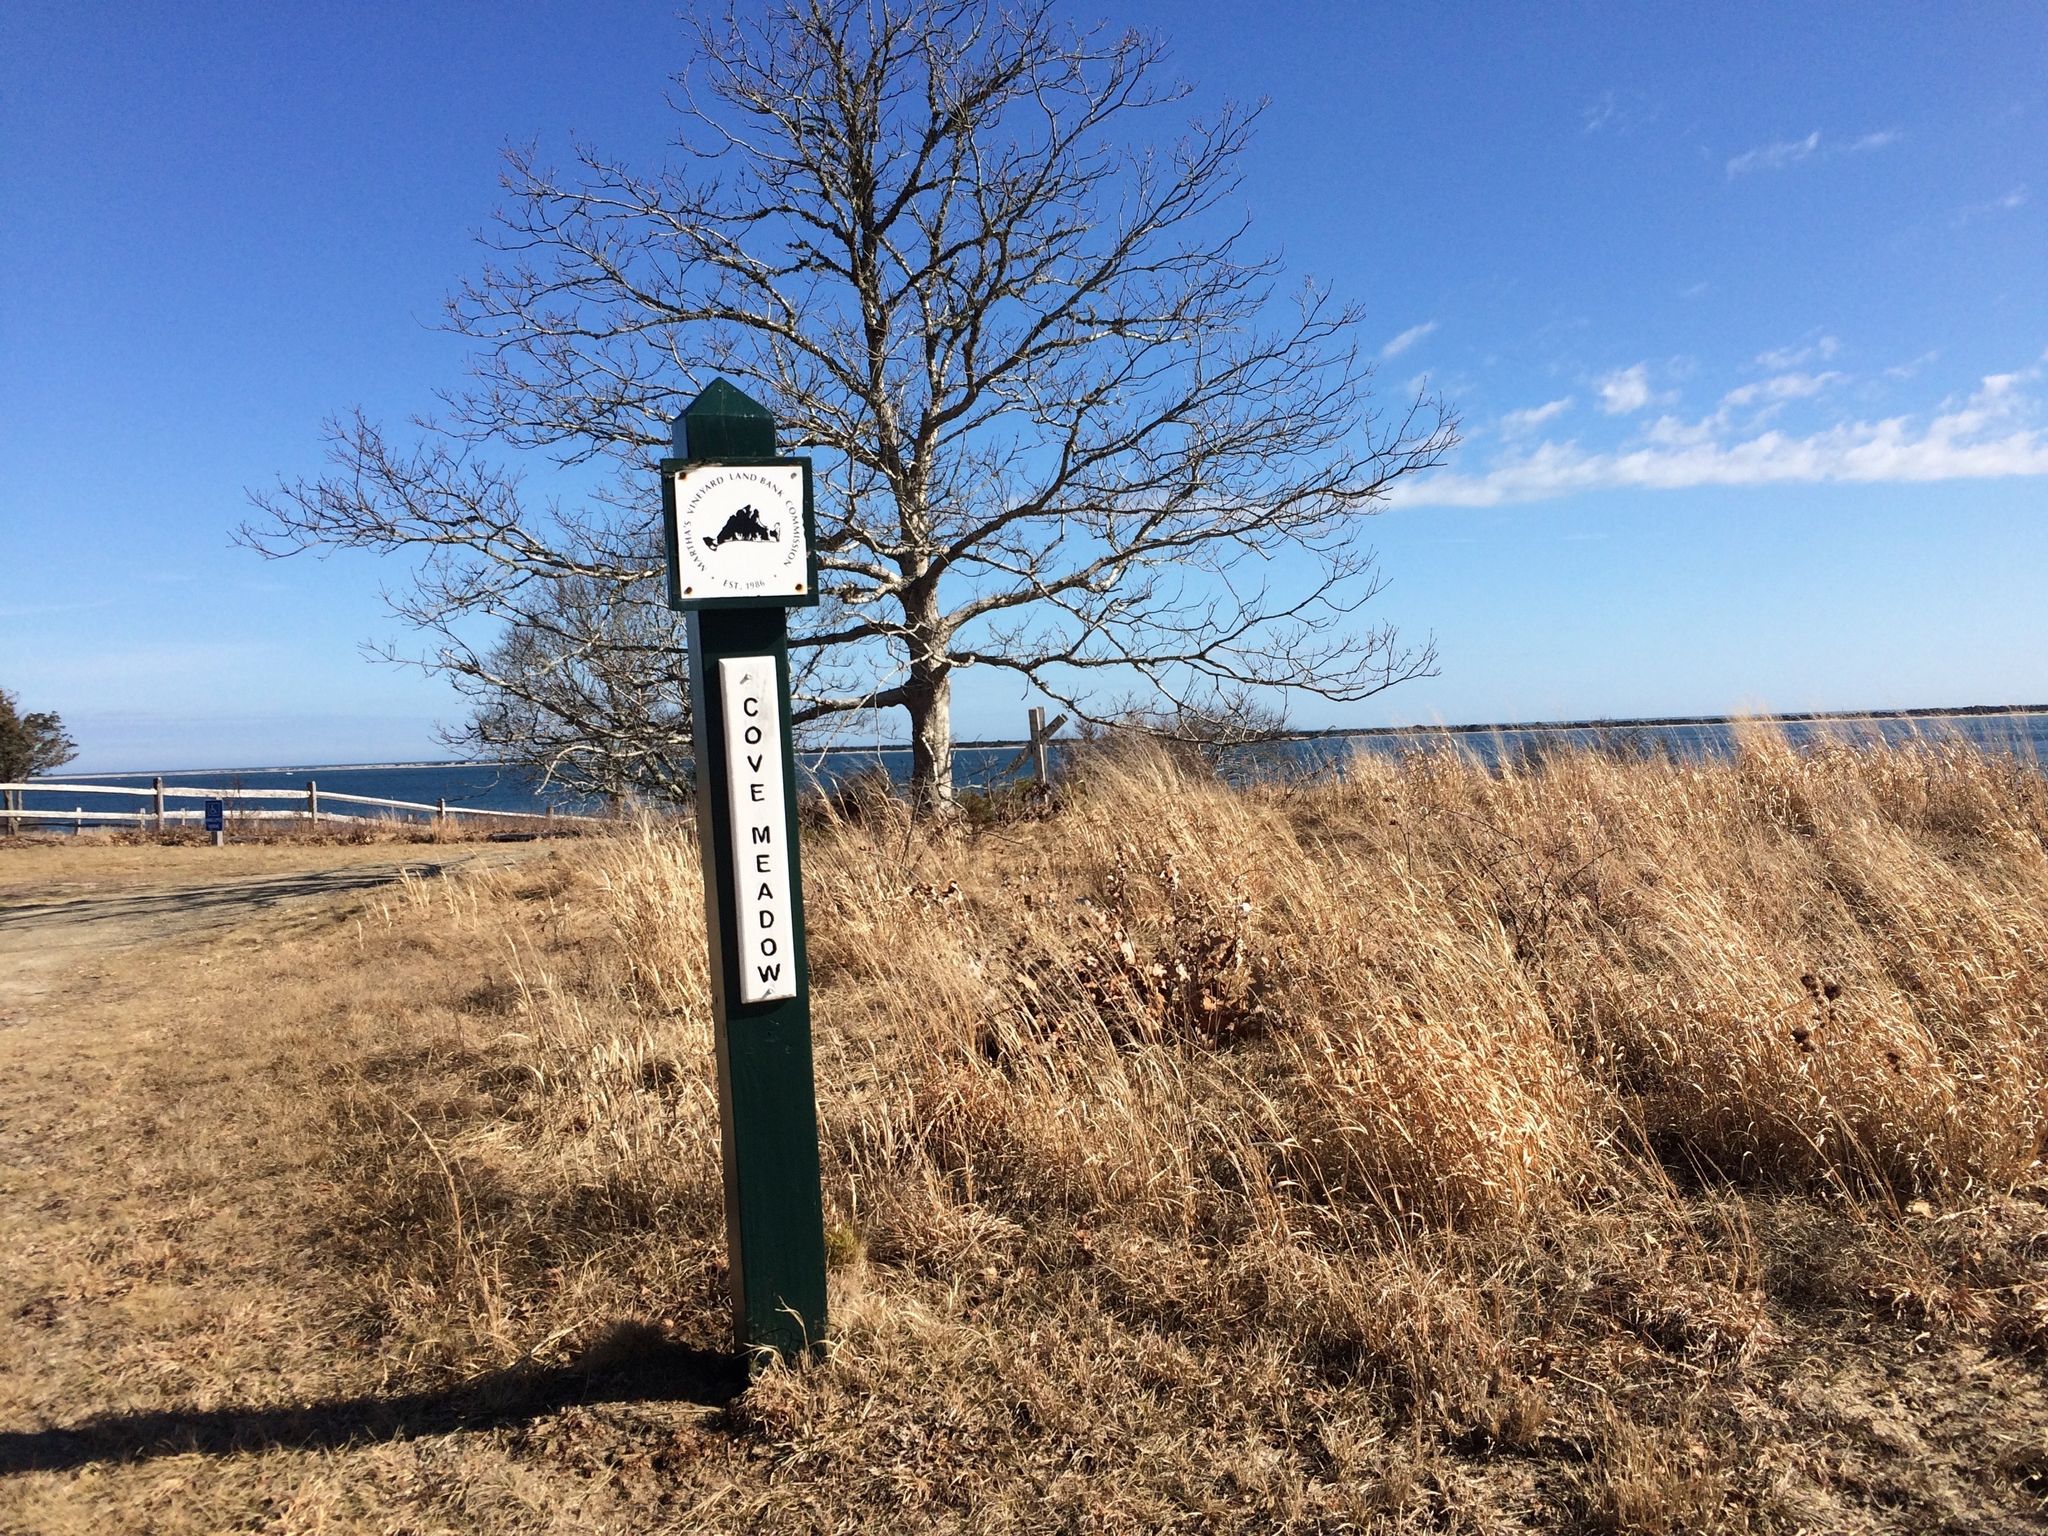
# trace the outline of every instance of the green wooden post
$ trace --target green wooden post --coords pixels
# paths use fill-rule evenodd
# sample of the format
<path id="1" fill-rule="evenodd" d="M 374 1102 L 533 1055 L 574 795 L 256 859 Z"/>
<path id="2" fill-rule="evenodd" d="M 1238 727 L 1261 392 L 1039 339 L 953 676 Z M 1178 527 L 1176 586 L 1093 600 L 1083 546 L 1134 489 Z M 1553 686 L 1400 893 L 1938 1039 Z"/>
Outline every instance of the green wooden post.
<path id="1" fill-rule="evenodd" d="M 661 461 L 671 605 L 687 612 L 698 830 L 705 889 L 721 1121 L 731 1293 L 737 1344 L 791 1354 L 822 1342 L 826 1325 L 826 1288 L 819 1156 L 791 731 L 786 607 L 817 601 L 809 461 L 778 458 L 770 413 L 723 380 L 715 380 L 674 420 L 674 457 Z"/>

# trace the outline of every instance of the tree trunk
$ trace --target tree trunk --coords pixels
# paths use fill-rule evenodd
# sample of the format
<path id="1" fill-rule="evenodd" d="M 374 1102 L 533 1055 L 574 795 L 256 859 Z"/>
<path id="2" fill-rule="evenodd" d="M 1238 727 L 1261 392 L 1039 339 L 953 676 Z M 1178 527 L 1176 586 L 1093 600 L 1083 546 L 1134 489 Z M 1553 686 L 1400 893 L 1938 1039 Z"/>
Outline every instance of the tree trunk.
<path id="1" fill-rule="evenodd" d="M 921 669 L 913 665 L 906 689 L 906 707 L 909 713 L 912 757 L 909 789 L 914 810 L 919 815 L 946 815 L 954 808 L 953 753 L 950 718 L 951 673 L 944 668 Z"/>
<path id="2" fill-rule="evenodd" d="M 909 715 L 912 759 L 909 789 L 915 815 L 948 815 L 955 805 L 951 724 L 951 664 L 947 652 L 950 635 L 944 623 L 931 580 L 919 578 L 902 597 L 909 656 L 902 700 Z"/>

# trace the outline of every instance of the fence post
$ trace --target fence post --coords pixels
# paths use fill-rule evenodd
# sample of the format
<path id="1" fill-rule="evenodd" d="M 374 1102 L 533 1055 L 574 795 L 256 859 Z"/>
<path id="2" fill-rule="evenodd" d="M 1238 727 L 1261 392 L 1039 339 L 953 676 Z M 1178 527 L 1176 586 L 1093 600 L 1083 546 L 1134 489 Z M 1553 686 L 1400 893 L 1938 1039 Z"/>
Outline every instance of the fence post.
<path id="1" fill-rule="evenodd" d="M 448 823 L 448 814 L 446 797 L 444 796 L 437 799 L 437 824 L 445 830 Z"/>
<path id="2" fill-rule="evenodd" d="M 308 779 L 307 788 L 307 805 L 309 821 L 316 825 L 319 817 L 319 809 L 317 785 L 317 781 Z"/>
<path id="3" fill-rule="evenodd" d="M 1039 785 L 1043 786 L 1049 783 L 1049 766 L 1045 727 L 1045 711 L 1043 707 L 1032 707 L 1029 712 L 1029 729 L 1032 746 L 1036 779 Z"/>
<path id="4" fill-rule="evenodd" d="M 160 836 L 166 831 L 165 798 L 163 779 L 161 774 L 153 777 L 154 807 L 156 830 Z"/>
<path id="5" fill-rule="evenodd" d="M 545 809 L 545 817 L 547 825 L 547 834 L 552 835 L 555 812 L 554 806 L 551 802 Z"/>
<path id="6" fill-rule="evenodd" d="M 11 837 L 19 835 L 19 819 L 11 813 L 20 810 L 20 791 L 10 790 L 5 792 L 5 807 L 8 813 L 6 820 L 7 835 Z"/>

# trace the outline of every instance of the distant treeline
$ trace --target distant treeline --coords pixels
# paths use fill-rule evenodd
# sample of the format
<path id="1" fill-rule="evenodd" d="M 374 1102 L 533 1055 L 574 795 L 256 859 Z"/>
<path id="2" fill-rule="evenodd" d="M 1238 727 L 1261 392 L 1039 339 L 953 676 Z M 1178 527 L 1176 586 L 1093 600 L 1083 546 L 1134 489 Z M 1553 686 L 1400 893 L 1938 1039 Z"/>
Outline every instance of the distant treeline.
<path id="1" fill-rule="evenodd" d="M 1793 724 L 2048 714 L 2048 704 L 2027 705 L 1992 705 L 1731 715 L 1586 719 L 1562 721 L 1361 727 L 1345 726 L 1281 731 L 1278 739 L 1303 740 L 1342 738 L 1555 731 L 1626 731 L 1640 729 L 1727 726 L 1744 722 Z M 1022 739 L 962 740 L 955 747 L 990 749 L 1023 746 Z M 902 745 L 878 744 L 867 746 L 830 748 L 834 752 L 876 752 L 908 750 Z"/>
<path id="2" fill-rule="evenodd" d="M 1802 712 L 1765 714 L 1673 717 L 1613 718 L 1511 723 L 1330 728 L 1286 732 L 1290 738 L 1311 739 L 1333 737 L 1454 734 L 1545 731 L 1620 731 L 1698 726 L 1709 727 L 1746 723 L 1785 724 L 1875 721 L 1905 719 L 1939 719 L 2048 713 L 2048 705 L 1978 705 L 1954 707 Z"/>

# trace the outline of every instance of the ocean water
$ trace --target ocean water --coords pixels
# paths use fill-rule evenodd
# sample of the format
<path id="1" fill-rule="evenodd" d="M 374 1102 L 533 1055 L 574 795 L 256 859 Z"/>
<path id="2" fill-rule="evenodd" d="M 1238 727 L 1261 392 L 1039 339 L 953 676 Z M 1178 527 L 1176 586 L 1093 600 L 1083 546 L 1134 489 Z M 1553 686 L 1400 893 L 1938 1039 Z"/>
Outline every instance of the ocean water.
<path id="1" fill-rule="evenodd" d="M 1565 750 L 1590 750 L 1699 760 L 1734 756 L 1739 726 L 1731 721 L 1584 727 L 1506 727 L 1369 731 L 1263 743 L 1222 751 L 1217 764 L 1228 777 L 1285 777 L 1337 770 L 1356 753 L 1398 757 L 1420 752 L 1457 751 L 1491 767 Z M 1988 751 L 2010 753 L 2048 764 L 2048 712 L 1965 716 L 1903 716 L 1874 719 L 1781 722 L 1778 727 L 1795 746 L 1828 740 L 1856 743 L 1934 741 L 1958 737 Z M 956 748 L 956 782 L 987 788 L 1030 771 L 1012 766 L 1022 744 L 1008 744 L 999 748 Z M 817 772 L 826 783 L 842 781 L 855 771 L 881 769 L 899 783 L 908 778 L 908 750 L 836 752 Z"/>
<path id="2" fill-rule="evenodd" d="M 325 765 L 321 766 L 183 771 L 162 774 L 166 790 L 223 790 L 230 810 L 303 810 L 303 802 L 266 799 L 236 800 L 236 790 L 305 790 L 310 780 L 317 783 L 323 796 L 343 793 L 432 805 L 444 797 L 452 807 L 544 814 L 549 804 L 564 812 L 601 810 L 574 797 L 542 793 L 536 776 L 509 766 L 464 764 Z M 24 792 L 24 809 L 104 811 L 129 813 L 153 807 L 152 774 L 68 775 L 48 780 L 50 789 Z M 136 799 L 105 795 L 65 796 L 65 782 L 136 788 Z M 204 801 L 190 796 L 167 795 L 167 809 L 198 810 Z M 374 808 L 334 804 L 322 808 L 357 814 L 387 814 Z"/>
<path id="3" fill-rule="evenodd" d="M 1397 732 L 1344 738 L 1363 750 L 1398 754 L 1451 742 L 1490 765 L 1560 750 L 1595 750 L 1700 760 L 1732 757 L 1741 726 L 1727 720 L 1663 724 L 1501 729 L 1464 732 Z M 1913 715 L 1877 718 L 1781 721 L 1774 726 L 1795 747 L 1825 742 L 1902 744 L 1960 739 L 1985 750 L 2048 762 L 2048 712 L 2013 712 L 1962 716 Z"/>
<path id="4" fill-rule="evenodd" d="M 1491 766 L 1560 750 L 1588 749 L 1703 759 L 1733 755 L 1737 729 L 1727 721 L 1600 727 L 1378 731 L 1268 743 L 1229 752 L 1220 765 L 1232 778 L 1283 777 L 1338 769 L 1356 752 L 1397 755 L 1454 749 Z M 561 813 L 596 813 L 605 806 L 541 787 L 536 776 L 508 765 L 434 764 L 311 766 L 164 773 L 165 787 L 225 790 L 233 810 L 237 789 L 304 790 L 311 779 L 324 795 L 351 794 L 469 808 L 541 814 L 551 804 Z M 1991 751 L 2010 752 L 2048 764 L 2048 712 L 1964 716 L 1911 716 L 1845 721 L 1792 721 L 1778 726 L 1795 745 L 1821 740 L 1904 742 L 1958 737 Z M 23 796 L 26 809 L 131 813 L 151 806 L 150 774 L 62 776 Z M 859 773 L 881 771 L 900 784 L 908 777 L 908 749 L 845 749 L 799 755 L 811 783 L 831 787 Z M 987 787 L 1029 773 L 1028 764 L 1017 766 L 1021 743 L 956 748 L 956 780 L 964 786 Z M 65 783 L 132 786 L 136 797 L 66 794 Z M 245 809 L 297 809 L 291 801 L 248 800 Z M 171 798 L 170 807 L 198 809 L 197 798 Z M 361 813 L 369 808 L 332 806 Z"/>

